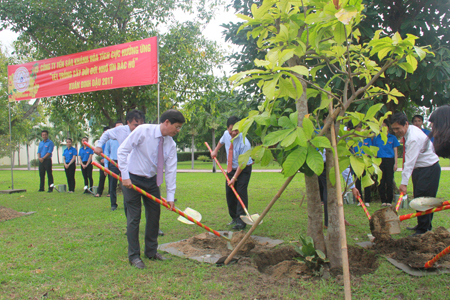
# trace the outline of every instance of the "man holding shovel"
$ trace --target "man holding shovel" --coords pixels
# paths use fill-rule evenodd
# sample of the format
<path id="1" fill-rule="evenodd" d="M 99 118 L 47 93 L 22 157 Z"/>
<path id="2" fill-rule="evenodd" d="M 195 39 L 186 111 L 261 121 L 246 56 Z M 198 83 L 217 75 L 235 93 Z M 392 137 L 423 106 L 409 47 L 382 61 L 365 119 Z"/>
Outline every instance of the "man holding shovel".
<path id="1" fill-rule="evenodd" d="M 391 127 L 395 134 L 399 138 L 405 137 L 405 146 L 406 150 L 404 167 L 402 173 L 402 179 L 399 191 L 405 195 L 407 194 L 407 187 L 410 177 L 412 177 L 413 187 L 413 194 L 414 198 L 421 197 L 436 197 L 437 192 L 439 185 L 440 174 L 441 170 L 438 157 L 435 153 L 431 142 L 429 138 L 422 130 L 415 126 L 410 126 L 404 113 L 399 112 L 393 115 L 391 119 Z M 432 229 L 432 222 L 433 214 L 429 214 L 418 217 L 418 225 L 411 229 L 416 231 L 413 236 L 420 235 Z"/>
<path id="2" fill-rule="evenodd" d="M 127 223 L 128 255 L 130 264 L 139 269 L 144 269 L 145 265 L 140 257 L 139 228 L 141 213 L 141 198 L 146 211 L 145 240 L 145 248 L 144 253 L 149 259 L 158 260 L 167 260 L 157 252 L 160 211 L 160 205 L 131 188 L 133 184 L 157 198 L 161 198 L 160 187 L 163 181 L 163 169 L 165 165 L 165 173 L 167 197 L 167 201 L 172 210 L 174 206 L 174 198 L 176 186 L 177 155 L 176 145 L 172 137 L 178 133 L 185 122 L 185 119 L 181 112 L 172 109 L 163 113 L 160 118 L 160 124 L 147 124 L 139 126 L 128 136 L 118 149 L 118 161 L 123 180 L 123 186 L 124 202 L 127 208 Z"/>
<path id="3" fill-rule="evenodd" d="M 241 169 L 238 162 L 238 157 L 252 148 L 247 138 L 244 139 L 239 130 L 233 130 L 233 126 L 240 120 L 237 117 L 233 116 L 227 120 L 227 129 L 224 133 L 215 149 L 211 154 L 212 158 L 216 157 L 220 148 L 225 145 L 226 152 L 228 160 L 227 163 L 227 175 L 230 180 L 229 184 L 226 183 L 226 196 L 229 213 L 232 220 L 228 225 L 235 225 L 232 229 L 239 230 L 245 229 L 246 225 L 240 218 L 241 215 L 245 215 L 245 211 L 232 190 L 229 186 L 233 185 L 240 196 L 244 204 L 248 208 L 248 186 L 251 175 L 253 160 L 250 158 L 245 168 Z"/>

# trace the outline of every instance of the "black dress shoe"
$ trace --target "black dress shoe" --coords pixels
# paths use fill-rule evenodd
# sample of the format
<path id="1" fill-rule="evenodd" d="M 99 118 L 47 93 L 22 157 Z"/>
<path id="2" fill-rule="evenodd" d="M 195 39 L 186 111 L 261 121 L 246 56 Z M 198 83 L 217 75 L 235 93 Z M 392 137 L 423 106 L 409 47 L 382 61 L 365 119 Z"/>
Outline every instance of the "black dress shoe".
<path id="1" fill-rule="evenodd" d="M 237 224 L 233 227 L 231 228 L 234 230 L 242 230 L 246 228 L 246 224 L 244 223 L 239 223 Z"/>
<path id="2" fill-rule="evenodd" d="M 113 211 L 117 210 L 118 207 L 111 207 L 111 211 Z"/>
<path id="3" fill-rule="evenodd" d="M 159 261 L 172 260 L 169 258 L 167 258 L 163 256 L 159 253 L 157 253 L 152 257 L 147 257 L 151 260 L 161 260 Z"/>
<path id="4" fill-rule="evenodd" d="M 408 227 L 405 229 L 409 230 L 414 231 L 417 229 L 417 225 L 413 227 Z"/>
<path id="5" fill-rule="evenodd" d="M 163 231 L 159 229 L 158 234 L 160 236 L 164 236 L 164 232 L 161 232 Z"/>
<path id="6" fill-rule="evenodd" d="M 237 219 L 233 219 L 230 223 L 227 224 L 227 226 L 233 226 L 237 224 Z"/>
<path id="7" fill-rule="evenodd" d="M 412 234 L 411 233 L 410 237 L 417 237 L 423 234 L 424 233 L 418 232 L 416 232 Z"/>
<path id="8" fill-rule="evenodd" d="M 132 261 L 130 261 L 130 265 L 131 265 L 139 269 L 144 269 L 145 267 L 145 265 L 143 261 L 139 258 L 136 258 Z"/>
<path id="9" fill-rule="evenodd" d="M 45 192 L 45 190 L 43 190 L 39 189 L 38 192 Z"/>
<path id="10" fill-rule="evenodd" d="M 53 192 L 53 189 L 50 189 L 46 192 L 51 193 Z"/>

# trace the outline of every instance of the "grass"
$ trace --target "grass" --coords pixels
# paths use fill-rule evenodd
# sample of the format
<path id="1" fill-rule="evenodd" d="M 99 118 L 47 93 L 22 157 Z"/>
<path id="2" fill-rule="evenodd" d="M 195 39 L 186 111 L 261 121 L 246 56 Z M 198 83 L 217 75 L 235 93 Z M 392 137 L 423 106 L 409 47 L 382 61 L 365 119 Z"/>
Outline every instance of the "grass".
<path id="1" fill-rule="evenodd" d="M 76 299 L 262 299 L 343 299 L 343 287 L 333 280 L 296 281 L 294 285 L 281 285 L 263 286 L 257 275 L 243 271 L 236 265 L 222 268 L 172 256 L 172 260 L 164 263 L 144 260 L 148 269 L 140 270 L 129 267 L 127 257 L 127 243 L 125 235 L 125 219 L 121 203 L 118 211 L 109 211 L 109 197 L 96 198 L 82 194 L 82 178 L 80 172 L 76 172 L 77 187 L 75 194 L 37 193 L 39 176 L 37 171 L 14 171 L 15 187 L 28 189 L 27 193 L 6 195 L 0 194 L 0 205 L 19 211 L 36 211 L 35 214 L 0 223 L 0 299 L 42 299 Z M 398 270 L 381 257 L 381 265 L 375 273 L 352 279 L 352 292 L 355 299 L 447 299 L 449 294 L 448 282 L 450 275 L 412 277 Z M 205 225 L 217 230 L 224 230 L 229 219 L 226 209 L 223 174 L 218 173 L 179 173 L 177 177 L 177 204 L 180 208 L 191 207 L 202 213 Z M 284 240 L 286 244 L 297 241 L 299 234 L 305 235 L 307 226 L 306 202 L 299 206 L 305 190 L 303 177 L 300 173 L 293 181 L 269 213 L 255 234 Z M 261 213 L 285 180 L 279 173 L 255 173 L 252 176 L 249 188 L 250 202 L 249 213 Z M 167 234 L 159 239 L 160 244 L 184 239 L 203 232 L 201 228 L 178 223 L 174 214 L 163 210 L 161 216 L 161 228 Z M 347 240 L 350 245 L 366 240 L 370 232 L 367 219 L 361 208 L 354 205 L 345 205 L 346 218 L 357 226 L 347 228 Z M 450 192 L 450 170 L 442 172 L 438 196 L 447 198 Z M 450 227 L 450 211 L 444 211 L 435 215 L 432 225 Z M 10 184 L 10 171 L 0 171 L 0 189 L 7 189 Z M 66 183 L 64 172 L 54 172 L 56 184 Z M 402 222 L 402 228 L 416 224 L 414 219 Z M 380 208 L 380 203 L 375 203 L 368 209 L 372 213 Z M 404 237 L 410 233 L 404 230 L 396 238 Z M 400 173 L 396 173 L 396 181 L 400 182 Z M 98 173 L 94 173 L 94 181 L 98 182 Z M 410 208 L 400 213 L 413 212 Z M 141 228 L 141 243 L 144 233 Z"/>

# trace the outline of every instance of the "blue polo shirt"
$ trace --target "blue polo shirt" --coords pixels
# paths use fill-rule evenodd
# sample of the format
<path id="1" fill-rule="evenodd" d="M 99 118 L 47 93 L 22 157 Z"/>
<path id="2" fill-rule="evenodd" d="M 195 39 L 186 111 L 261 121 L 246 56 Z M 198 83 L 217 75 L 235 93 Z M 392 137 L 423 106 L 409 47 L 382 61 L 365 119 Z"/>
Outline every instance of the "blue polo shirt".
<path id="1" fill-rule="evenodd" d="M 87 147 L 85 148 L 81 147 L 79 150 L 78 157 L 79 155 L 82 161 L 83 162 L 87 162 L 89 160 L 89 156 L 94 154 L 93 150 L 91 148 Z"/>
<path id="2" fill-rule="evenodd" d="M 77 152 L 75 148 L 73 147 L 69 148 L 66 148 L 63 153 L 63 157 L 65 158 L 65 163 L 69 163 L 72 160 L 73 156 L 77 156 Z"/>
<path id="3" fill-rule="evenodd" d="M 395 157 L 394 148 L 399 147 L 400 145 L 397 138 L 393 135 L 392 134 L 388 134 L 388 138 L 386 144 L 382 140 L 380 135 L 376 136 L 373 140 L 373 145 L 378 147 L 379 148 L 377 156 L 379 158 L 393 158 Z"/>
<path id="4" fill-rule="evenodd" d="M 367 138 L 362 141 L 364 142 L 360 142 L 359 141 L 358 146 L 357 146 L 353 148 L 354 152 L 354 153 L 358 153 L 360 148 L 363 146 L 368 146 L 369 148 L 372 144 L 372 140 L 371 138 Z M 361 148 L 361 154 L 364 154 L 364 152 Z"/>
<path id="5" fill-rule="evenodd" d="M 47 158 L 51 158 L 52 157 L 52 153 L 54 148 L 54 144 L 51 140 L 47 139 L 45 142 L 43 141 L 40 142 L 38 148 L 38 152 L 36 153 L 40 154 L 41 159 L 42 158 L 48 153 L 50 153 L 50 156 Z"/>

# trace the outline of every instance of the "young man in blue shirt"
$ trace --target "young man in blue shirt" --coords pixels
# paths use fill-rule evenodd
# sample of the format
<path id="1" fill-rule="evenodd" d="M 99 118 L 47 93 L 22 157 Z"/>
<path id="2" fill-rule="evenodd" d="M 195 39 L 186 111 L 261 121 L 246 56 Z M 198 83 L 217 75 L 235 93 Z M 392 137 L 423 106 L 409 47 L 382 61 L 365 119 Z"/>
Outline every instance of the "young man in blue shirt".
<path id="1" fill-rule="evenodd" d="M 75 188 L 75 172 L 76 168 L 75 163 L 77 155 L 77 150 L 73 147 L 72 146 L 72 141 L 71 137 L 66 139 L 67 148 L 64 150 L 63 155 L 65 172 L 68 184 L 68 190 L 69 193 L 73 193 Z"/>
<path id="2" fill-rule="evenodd" d="M 393 134 L 388 133 L 387 140 L 385 144 L 380 135 L 376 136 L 373 140 L 372 144 L 379 148 L 377 155 L 377 157 L 382 159 L 380 166 L 379 166 L 382 172 L 382 177 L 378 189 L 381 198 L 382 206 L 391 206 L 393 199 L 393 187 L 394 173 L 397 169 L 397 149 L 400 145 L 397 138 Z M 389 124 L 387 119 L 383 122 L 383 127 L 387 127 L 389 130 Z"/>
<path id="3" fill-rule="evenodd" d="M 53 187 L 49 187 L 53 184 L 52 165 L 52 154 L 54 147 L 54 143 L 48 139 L 48 130 L 44 130 L 40 133 L 43 140 L 39 143 L 38 152 L 39 167 L 40 185 L 39 192 L 43 192 L 45 183 L 45 174 L 47 171 L 48 184 L 49 186 L 48 191 L 49 193 L 53 191 Z"/>
<path id="4" fill-rule="evenodd" d="M 101 197 L 104 189 L 105 181 L 106 177 L 105 173 L 100 171 L 99 174 L 99 183 L 97 192 L 95 196 L 96 197 Z M 100 163 L 103 166 L 105 166 L 105 159 L 103 158 L 101 158 Z M 103 128 L 103 132 L 111 128 L 107 126 Z M 103 148 L 103 153 L 105 150 L 105 145 L 103 145 L 102 150 Z"/>
<path id="5" fill-rule="evenodd" d="M 88 138 L 83 136 L 82 141 L 82 146 L 79 151 L 78 156 L 79 154 L 79 160 L 81 167 L 82 174 L 84 178 L 84 185 L 89 189 L 91 189 L 93 185 L 93 179 L 92 175 L 93 167 L 91 162 L 92 162 L 93 155 L 94 153 L 92 149 L 84 145 L 83 142 L 88 142 Z M 85 189 L 84 193 L 86 194 L 90 192 Z"/>
<path id="6" fill-rule="evenodd" d="M 118 180 L 109 174 L 109 191 L 111 206 L 111 211 L 115 211 L 118 207 L 117 200 L 117 188 Z M 117 151 L 120 145 L 118 141 L 113 139 L 109 139 L 104 146 L 104 154 L 115 162 L 117 163 Z M 118 168 L 114 165 L 109 163 L 108 160 L 105 160 L 105 167 L 109 169 L 112 172 L 120 176 L 120 172 Z M 117 121 L 114 127 L 123 126 L 122 121 Z M 125 211 L 125 217 L 126 215 L 126 209 Z"/>
<path id="7" fill-rule="evenodd" d="M 238 159 L 239 155 L 243 154 L 248 151 L 251 147 L 250 143 L 246 137 L 245 140 L 239 130 L 233 130 L 233 126 L 240 120 L 237 117 L 233 116 L 227 120 L 227 128 L 215 149 L 211 154 L 212 158 L 216 157 L 220 148 L 225 145 L 228 160 L 227 167 L 227 175 L 230 180 L 228 185 L 226 181 L 226 196 L 229 214 L 232 220 L 228 225 L 234 225 L 233 229 L 238 230 L 245 229 L 246 225 L 240 218 L 241 215 L 245 215 L 244 209 L 233 192 L 230 186 L 233 185 L 248 210 L 248 186 L 251 175 L 253 162 L 251 157 L 243 169 L 239 166 Z"/>

